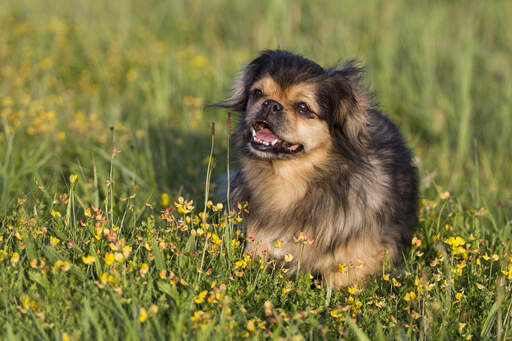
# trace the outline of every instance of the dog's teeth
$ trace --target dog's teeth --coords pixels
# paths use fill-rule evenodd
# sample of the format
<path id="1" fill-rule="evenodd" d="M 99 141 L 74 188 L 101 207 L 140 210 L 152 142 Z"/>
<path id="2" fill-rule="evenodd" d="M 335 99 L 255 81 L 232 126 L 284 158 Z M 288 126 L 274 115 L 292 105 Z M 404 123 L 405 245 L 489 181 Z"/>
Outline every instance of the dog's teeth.
<path id="1" fill-rule="evenodd" d="M 275 146 L 275 144 L 279 141 L 276 139 L 274 139 L 271 144 L 273 145 L 271 146 Z"/>
<path id="2" fill-rule="evenodd" d="M 255 135 L 256 137 L 256 132 L 255 132 L 254 128 L 251 128 L 253 138 Z"/>

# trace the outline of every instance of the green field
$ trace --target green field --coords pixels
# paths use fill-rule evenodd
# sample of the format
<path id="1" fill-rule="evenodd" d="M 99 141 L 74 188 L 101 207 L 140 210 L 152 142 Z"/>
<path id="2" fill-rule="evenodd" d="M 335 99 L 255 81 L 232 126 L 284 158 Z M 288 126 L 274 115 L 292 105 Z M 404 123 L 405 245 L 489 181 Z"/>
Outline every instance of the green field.
<path id="1" fill-rule="evenodd" d="M 243 1 L 215 0 L 187 1 L 127 0 L 123 1 L 1 0 L 0 5 L 0 339 L 108 340 L 119 339 L 331 339 L 512 340 L 512 333 L 512 72 L 512 2 L 508 1 Z M 243 254 L 244 237 L 237 230 L 243 205 L 227 212 L 216 195 L 214 180 L 226 174 L 228 155 L 227 112 L 206 106 L 228 96 L 232 78 L 262 49 L 281 47 L 299 53 L 329 67 L 356 58 L 367 67 L 367 84 L 376 91 L 381 109 L 398 124 L 414 151 L 421 178 L 420 224 L 410 249 L 406 251 L 402 268 L 380 273 L 363 286 L 331 291 L 309 274 L 288 278 L 281 267 Z"/>

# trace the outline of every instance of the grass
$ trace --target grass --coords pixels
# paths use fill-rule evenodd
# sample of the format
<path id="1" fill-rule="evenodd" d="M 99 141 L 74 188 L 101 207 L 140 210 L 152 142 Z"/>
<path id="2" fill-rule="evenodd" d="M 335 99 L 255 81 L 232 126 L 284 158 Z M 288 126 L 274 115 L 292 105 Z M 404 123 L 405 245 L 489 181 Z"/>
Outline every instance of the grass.
<path id="1" fill-rule="evenodd" d="M 8 0 L 0 2 L 0 330 L 3 339 L 237 339 L 241 338 L 332 339 L 512 339 L 512 272 L 512 160 L 511 155 L 512 105 L 512 29 L 508 22 L 512 4 L 504 1 L 409 1 L 337 2 L 277 1 L 233 2 L 225 0 L 186 2 Z M 278 265 L 251 258 L 243 254 L 244 236 L 237 230 L 243 205 L 228 210 L 217 203 L 215 185 L 206 179 L 218 179 L 226 173 L 228 141 L 225 112 L 208 109 L 204 105 L 226 97 L 233 76 L 261 49 L 279 47 L 299 52 L 327 66 L 358 57 L 367 67 L 368 83 L 377 92 L 382 109 L 397 123 L 416 154 L 421 180 L 420 224 L 411 247 L 404 255 L 403 268 L 376 275 L 366 285 L 329 292 L 319 280 L 306 274 L 290 280 Z M 215 120 L 215 136 L 209 129 Z"/>

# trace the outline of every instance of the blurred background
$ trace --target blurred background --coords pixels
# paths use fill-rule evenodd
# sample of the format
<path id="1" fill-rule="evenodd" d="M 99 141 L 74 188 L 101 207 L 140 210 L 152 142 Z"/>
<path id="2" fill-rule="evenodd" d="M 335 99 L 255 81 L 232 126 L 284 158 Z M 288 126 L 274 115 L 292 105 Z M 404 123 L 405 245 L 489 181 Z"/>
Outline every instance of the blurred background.
<path id="1" fill-rule="evenodd" d="M 324 66 L 333 66 L 355 58 L 367 67 L 367 85 L 375 90 L 381 109 L 397 123 L 414 151 L 421 174 L 422 195 L 426 197 L 447 190 L 456 194 L 462 202 L 510 212 L 512 201 L 512 139 L 512 28 L 510 21 L 512 2 L 508 1 L 330 1 L 240 1 L 218 0 L 182 1 L 128 0 L 124 1 L 4 0 L 0 3 L 0 207 L 3 212 L 21 195 L 37 196 L 43 185 L 47 194 L 65 190 L 69 173 L 79 174 L 83 201 L 98 201 L 95 180 L 100 179 L 100 199 L 105 193 L 104 179 L 109 177 L 113 142 L 119 152 L 114 158 L 116 193 L 126 196 L 139 189 L 151 200 L 159 201 L 162 193 L 200 199 L 203 192 L 210 144 L 210 123 L 216 121 L 214 178 L 225 173 L 227 155 L 226 112 L 205 106 L 228 96 L 231 83 L 243 64 L 250 62 L 262 49 L 282 48 L 304 55 Z"/>

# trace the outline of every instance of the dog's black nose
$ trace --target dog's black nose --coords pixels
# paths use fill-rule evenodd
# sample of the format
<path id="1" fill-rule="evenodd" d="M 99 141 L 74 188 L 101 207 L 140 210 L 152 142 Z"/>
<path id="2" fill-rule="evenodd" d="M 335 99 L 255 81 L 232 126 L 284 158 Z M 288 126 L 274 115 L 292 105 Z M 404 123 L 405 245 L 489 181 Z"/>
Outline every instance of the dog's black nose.
<path id="1" fill-rule="evenodd" d="M 264 112 L 271 114 L 280 113 L 284 109 L 282 105 L 278 102 L 274 100 L 270 99 L 266 99 L 262 104 L 262 108 Z"/>

